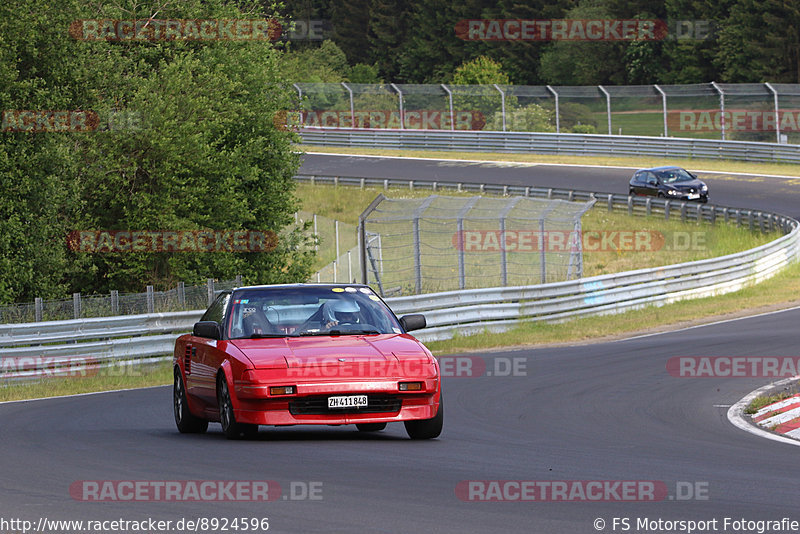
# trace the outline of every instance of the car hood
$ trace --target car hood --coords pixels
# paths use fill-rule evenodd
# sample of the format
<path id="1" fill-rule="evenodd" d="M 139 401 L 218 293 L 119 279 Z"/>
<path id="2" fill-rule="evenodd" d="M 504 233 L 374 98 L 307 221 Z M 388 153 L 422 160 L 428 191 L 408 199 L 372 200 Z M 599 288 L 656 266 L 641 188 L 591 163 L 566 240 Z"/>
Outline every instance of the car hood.
<path id="1" fill-rule="evenodd" d="M 409 359 L 417 359 L 430 360 L 428 354 L 416 339 L 406 334 L 319 336 L 230 340 L 250 361 L 256 369 L 278 368 L 285 367 L 291 368 L 385 362 L 392 363 Z"/>

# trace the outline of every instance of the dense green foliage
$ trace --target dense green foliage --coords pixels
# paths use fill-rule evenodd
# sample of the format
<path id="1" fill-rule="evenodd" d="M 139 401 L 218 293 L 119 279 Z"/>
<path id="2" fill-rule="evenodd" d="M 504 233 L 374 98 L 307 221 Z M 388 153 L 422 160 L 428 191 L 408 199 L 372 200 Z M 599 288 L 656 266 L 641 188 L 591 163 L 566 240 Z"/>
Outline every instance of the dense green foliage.
<path id="1" fill-rule="evenodd" d="M 82 41 L 69 36 L 70 22 L 83 19 L 259 19 L 273 13 L 235 6 L 223 0 L 186 0 L 157 12 L 131 0 L 95 5 L 77 0 L 61 0 L 53 5 L 37 0 L 10 0 L 0 4 L 0 110 L 92 110 L 99 118 L 99 127 L 92 132 L 0 131 L 0 302 L 30 301 L 35 297 L 62 297 L 72 292 L 142 291 L 148 283 L 164 289 L 181 280 L 194 284 L 210 277 L 228 280 L 241 273 L 246 281 L 261 283 L 302 280 L 308 275 L 310 255 L 300 233 L 286 230 L 297 207 L 293 177 L 300 160 L 292 149 L 293 133 L 275 127 L 275 112 L 296 107 L 296 95 L 282 65 L 281 53 L 269 40 L 253 41 Z M 99 253 L 77 252 L 66 246 L 69 231 L 86 230 L 252 230 L 282 232 L 278 246 L 273 252 L 134 252 Z"/>
<path id="2" fill-rule="evenodd" d="M 349 65 L 364 64 L 377 66 L 379 77 L 387 81 L 410 83 L 451 83 L 457 67 L 480 56 L 485 56 L 499 63 L 513 84 L 627 84 L 729 82 L 800 82 L 800 7 L 797 3 L 778 0 L 664 0 L 660 2 L 637 0 L 534 0 L 523 2 L 512 0 L 465 0 L 458 2 L 443 0 L 306 0 L 286 4 L 287 16 L 300 19 L 316 18 L 329 20 L 332 28 L 327 35 L 345 54 Z M 455 29 L 458 22 L 476 19 L 636 19 L 665 21 L 668 33 L 665 38 L 656 40 L 588 42 L 584 41 L 485 41 L 460 39 Z M 348 79 L 348 74 L 342 71 L 342 79 Z M 304 78 L 296 81 L 316 81 Z"/>

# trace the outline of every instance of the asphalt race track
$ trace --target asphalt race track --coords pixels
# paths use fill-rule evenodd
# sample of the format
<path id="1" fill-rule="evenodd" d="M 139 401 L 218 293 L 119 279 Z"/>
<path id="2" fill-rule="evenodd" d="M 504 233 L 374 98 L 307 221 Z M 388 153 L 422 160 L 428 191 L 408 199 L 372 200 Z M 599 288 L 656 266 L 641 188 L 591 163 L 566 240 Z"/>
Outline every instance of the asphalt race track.
<path id="1" fill-rule="evenodd" d="M 207 518 L 269 518 L 269 531 L 295 533 L 487 533 L 592 533 L 605 520 L 602 532 L 661 532 L 682 530 L 637 529 L 637 520 L 718 520 L 707 532 L 746 532 L 723 524 L 723 520 L 800 520 L 800 482 L 794 469 L 800 449 L 746 433 L 727 422 L 726 410 L 748 392 L 766 383 L 767 379 L 676 378 L 666 372 L 667 359 L 677 356 L 798 356 L 797 329 L 800 309 L 609 343 L 485 354 L 481 356 L 492 375 L 445 377 L 445 430 L 438 441 L 411 442 L 399 423 L 378 434 L 359 434 L 354 427 L 263 428 L 253 441 L 227 441 L 214 423 L 206 435 L 179 435 L 172 419 L 171 388 L 167 387 L 0 405 L 2 464 L 0 518 L 95 520 L 171 520 Z M 325 174 L 428 179 L 519 183 L 624 192 L 629 171 L 550 166 L 497 168 L 409 161 L 388 166 L 372 160 L 344 158 Z M 267 480 L 280 485 L 281 492 L 273 502 L 85 502 L 69 488 L 82 481 L 136 481 Z M 654 503 L 602 499 L 598 502 L 469 502 L 456 489 L 461 481 L 652 481 L 667 492 Z M 792 180 L 764 179 L 738 181 L 709 178 L 713 202 L 767 208 L 797 216 L 800 211 L 792 201 L 800 189 Z M 330 157 L 308 156 L 303 171 L 321 173 Z M 517 376 L 495 376 L 511 360 L 518 364 Z M 316 499 L 304 499 L 309 483 Z M 614 519 L 628 518 L 630 530 Z"/>
<path id="2" fill-rule="evenodd" d="M 503 163 L 476 163 L 422 159 L 374 158 L 358 156 L 338 156 L 318 154 L 305 155 L 300 173 L 339 176 L 431 180 L 446 182 L 485 183 L 545 187 L 566 188 L 627 194 L 629 180 L 635 168 L 589 167 L 570 165 Z M 710 202 L 731 207 L 762 209 L 800 218 L 800 178 L 779 178 L 760 176 L 734 175 L 722 173 L 697 172 L 709 186 Z M 703 161 L 699 160 L 690 170 L 702 169 Z"/>

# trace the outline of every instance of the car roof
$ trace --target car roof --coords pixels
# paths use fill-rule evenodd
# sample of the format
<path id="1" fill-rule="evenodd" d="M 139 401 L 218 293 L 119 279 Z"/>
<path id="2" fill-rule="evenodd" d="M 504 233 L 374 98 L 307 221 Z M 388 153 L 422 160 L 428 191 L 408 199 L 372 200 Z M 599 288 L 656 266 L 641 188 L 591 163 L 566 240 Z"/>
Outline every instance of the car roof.
<path id="1" fill-rule="evenodd" d="M 640 169 L 636 172 L 647 171 L 655 171 L 676 170 L 686 170 L 681 167 L 675 166 L 659 166 L 661 167 L 646 168 Z"/>
<path id="2" fill-rule="evenodd" d="M 269 289 L 276 288 L 305 288 L 309 287 L 325 289 L 330 288 L 339 287 L 343 288 L 348 287 L 370 287 L 364 284 L 346 283 L 295 283 L 291 284 L 271 284 L 235 287 L 233 290 Z"/>

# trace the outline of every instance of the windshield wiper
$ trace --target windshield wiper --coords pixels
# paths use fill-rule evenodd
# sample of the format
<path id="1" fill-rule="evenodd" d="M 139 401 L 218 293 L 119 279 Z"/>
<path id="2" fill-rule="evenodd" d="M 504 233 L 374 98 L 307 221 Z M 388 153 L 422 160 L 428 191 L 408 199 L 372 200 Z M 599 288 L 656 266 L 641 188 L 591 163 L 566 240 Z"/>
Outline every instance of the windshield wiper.
<path id="1" fill-rule="evenodd" d="M 380 332 L 376 330 L 369 330 L 365 329 L 357 330 L 348 330 L 332 329 L 327 333 L 330 335 L 363 335 L 380 334 Z"/>

